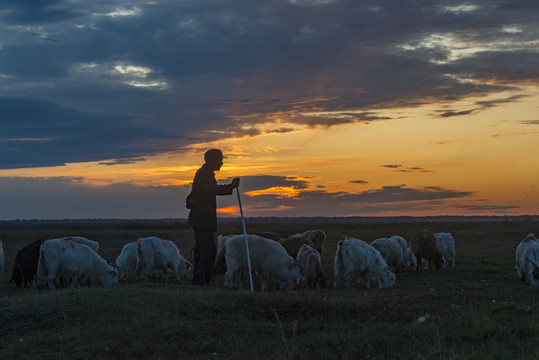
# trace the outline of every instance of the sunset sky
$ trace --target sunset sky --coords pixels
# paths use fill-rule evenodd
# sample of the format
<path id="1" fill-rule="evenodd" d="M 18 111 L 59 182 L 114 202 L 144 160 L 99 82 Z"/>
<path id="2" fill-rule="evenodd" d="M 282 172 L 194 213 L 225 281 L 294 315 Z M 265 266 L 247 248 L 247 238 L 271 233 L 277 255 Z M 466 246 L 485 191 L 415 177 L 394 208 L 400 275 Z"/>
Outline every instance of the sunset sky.
<path id="1" fill-rule="evenodd" d="M 0 219 L 129 218 L 186 218 L 185 199 L 195 172 L 202 164 L 205 150 L 219 147 L 228 157 L 217 177 L 221 184 L 239 176 L 243 212 L 247 217 L 273 216 L 539 215 L 539 0 L 478 1 L 236 0 L 36 0 L 32 1 L 4 0 L 0 12 Z M 237 194 L 217 198 L 221 216 L 239 216 Z"/>

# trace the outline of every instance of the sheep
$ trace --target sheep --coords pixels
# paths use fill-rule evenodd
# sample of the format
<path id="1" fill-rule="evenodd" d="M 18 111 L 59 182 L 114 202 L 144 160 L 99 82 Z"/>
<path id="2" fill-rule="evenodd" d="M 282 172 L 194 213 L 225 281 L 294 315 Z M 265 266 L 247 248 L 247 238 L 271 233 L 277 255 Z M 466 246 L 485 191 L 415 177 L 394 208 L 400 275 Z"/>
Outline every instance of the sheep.
<path id="1" fill-rule="evenodd" d="M 527 277 L 529 278 L 531 286 L 539 286 L 539 240 L 532 232 L 517 246 L 515 254 L 515 260 L 517 272 L 522 282 L 525 283 Z"/>
<path id="2" fill-rule="evenodd" d="M 3 247 L 3 242 L 0 238 L 0 286 L 2 286 L 3 282 L 4 264 L 4 257 L 5 259 Z"/>
<path id="3" fill-rule="evenodd" d="M 317 250 L 320 255 L 322 255 L 326 239 L 326 235 L 324 231 L 320 230 L 308 230 L 300 234 L 310 240 L 314 245 L 313 247 Z"/>
<path id="4" fill-rule="evenodd" d="M 178 283 L 182 283 L 187 277 L 189 270 L 194 267 L 189 261 L 182 257 L 179 250 L 173 242 L 169 240 L 164 240 L 154 236 L 138 239 L 137 250 L 139 255 L 139 259 L 136 271 L 138 280 L 143 279 L 147 281 L 151 272 L 157 269 L 162 269 L 164 274 L 164 281 L 167 282 L 167 268 L 172 268 Z"/>
<path id="5" fill-rule="evenodd" d="M 287 252 L 292 258 L 296 258 L 299 250 L 304 243 L 314 248 L 314 245 L 312 241 L 300 234 L 296 234 L 288 237 L 279 241 L 280 244 L 284 247 Z"/>
<path id="6" fill-rule="evenodd" d="M 118 274 L 119 280 L 123 280 L 126 273 L 136 271 L 138 260 L 137 241 L 133 241 L 125 245 L 124 245 L 119 256 L 115 261 L 115 265 L 118 270 Z"/>
<path id="7" fill-rule="evenodd" d="M 227 269 L 225 256 L 226 250 L 226 241 L 236 235 L 228 235 L 224 236 L 220 234 L 217 239 L 217 251 L 214 266 L 213 273 L 216 275 L 221 275 L 225 274 Z"/>
<path id="8" fill-rule="evenodd" d="M 41 246 L 36 275 L 33 282 L 33 288 L 36 288 L 38 282 L 42 276 L 46 275 L 49 289 L 55 289 L 54 279 L 57 277 L 68 278 L 72 278 L 71 288 L 75 287 L 78 283 L 86 283 L 91 276 L 95 276 L 102 282 L 103 286 L 110 286 L 118 282 L 118 277 L 116 269 L 107 264 L 106 261 L 87 245 L 81 244 L 67 238 L 60 238 L 46 240 Z"/>
<path id="9" fill-rule="evenodd" d="M 409 260 L 411 251 L 407 242 L 405 238 L 401 236 L 397 235 L 393 235 L 389 237 L 389 239 L 397 243 L 402 249 L 404 256 L 404 258 L 406 262 Z"/>
<path id="10" fill-rule="evenodd" d="M 290 235 L 285 235 L 273 232 L 257 232 L 259 233 L 255 233 L 255 235 L 260 236 L 264 238 L 269 239 L 276 241 L 280 241 L 280 240 L 288 237 Z"/>
<path id="11" fill-rule="evenodd" d="M 405 264 L 405 256 L 402 248 L 399 242 L 394 240 L 390 238 L 380 238 L 373 241 L 369 244 L 379 251 L 382 256 L 392 271 L 396 272 L 404 268 Z"/>
<path id="12" fill-rule="evenodd" d="M 296 260 L 302 265 L 303 269 L 303 273 L 305 277 L 305 282 L 309 288 L 325 288 L 331 286 L 331 282 L 329 278 L 325 273 L 323 269 L 321 264 L 320 255 L 318 251 L 307 244 L 303 244 L 298 252 Z"/>
<path id="13" fill-rule="evenodd" d="M 444 261 L 443 267 L 447 267 L 451 259 L 452 267 L 455 267 L 455 244 L 454 239 L 451 234 L 452 233 L 435 233 L 434 235 L 436 238 L 438 248 L 443 257 Z"/>
<path id="14" fill-rule="evenodd" d="M 296 288 L 304 278 L 301 274 L 301 265 L 291 257 L 280 243 L 258 236 L 250 234 L 246 235 L 249 252 L 249 257 L 251 265 L 251 270 L 259 274 L 262 284 L 262 291 L 269 290 L 275 284 L 279 290 L 292 290 Z M 237 279 L 242 269 L 248 271 L 248 264 L 247 253 L 245 243 L 245 235 L 234 235 L 226 241 L 226 251 L 225 255 L 227 267 L 225 278 L 224 286 L 228 288 L 238 288 Z"/>
<path id="15" fill-rule="evenodd" d="M 436 237 L 430 232 L 426 230 L 419 230 L 414 236 L 411 241 L 411 249 L 414 254 L 417 258 L 416 270 L 420 270 L 422 258 L 424 258 L 430 263 L 435 266 L 436 270 L 439 270 L 443 265 L 443 258 L 441 253 L 437 245 Z"/>
<path id="16" fill-rule="evenodd" d="M 47 239 L 39 239 L 41 240 L 36 240 L 25 245 L 17 251 L 14 262 L 12 266 L 12 276 L 9 282 L 14 281 L 17 287 L 29 287 L 32 285 L 37 269 L 40 251 L 39 251 L 42 244 Z"/>
<path id="17" fill-rule="evenodd" d="M 370 280 L 372 278 L 378 282 L 380 288 L 384 288 L 394 286 L 396 276 L 389 269 L 380 252 L 363 240 L 352 238 L 342 238 L 339 242 L 335 256 L 334 269 L 334 288 L 336 288 L 341 277 L 343 275 L 346 288 L 350 288 L 352 279 L 356 277 L 361 277 L 365 288 L 370 289 Z"/>
<path id="18" fill-rule="evenodd" d="M 69 237 L 65 237 L 62 239 L 73 241 L 77 243 L 86 245 L 90 247 L 91 249 L 97 253 L 99 249 L 99 245 L 98 242 L 79 236 L 67 236 Z"/>

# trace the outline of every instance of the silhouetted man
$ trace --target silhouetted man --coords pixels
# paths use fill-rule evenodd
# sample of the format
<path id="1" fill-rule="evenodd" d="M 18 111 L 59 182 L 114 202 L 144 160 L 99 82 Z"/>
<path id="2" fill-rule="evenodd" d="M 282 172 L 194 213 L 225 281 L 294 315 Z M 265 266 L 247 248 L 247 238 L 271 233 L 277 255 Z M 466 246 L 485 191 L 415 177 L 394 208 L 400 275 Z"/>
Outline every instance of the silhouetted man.
<path id="1" fill-rule="evenodd" d="M 219 171 L 223 163 L 223 155 L 220 149 L 210 149 L 204 155 L 205 163 L 196 172 L 192 185 L 192 190 L 187 199 L 187 206 L 190 210 L 188 224 L 193 228 L 195 240 L 194 257 L 194 272 L 192 284 L 197 285 L 208 285 L 211 278 L 215 261 L 216 251 L 215 232 L 217 227 L 216 198 L 217 195 L 229 195 L 233 193 L 233 189 L 239 186 L 240 178 L 234 178 L 232 183 L 224 185 L 217 185 L 214 172 Z"/>

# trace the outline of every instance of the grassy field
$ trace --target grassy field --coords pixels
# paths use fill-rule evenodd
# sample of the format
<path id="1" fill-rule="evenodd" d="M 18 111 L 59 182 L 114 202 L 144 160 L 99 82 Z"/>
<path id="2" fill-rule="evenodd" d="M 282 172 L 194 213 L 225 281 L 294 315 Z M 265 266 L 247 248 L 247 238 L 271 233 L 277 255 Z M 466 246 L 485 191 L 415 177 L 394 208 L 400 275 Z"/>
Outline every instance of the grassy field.
<path id="1" fill-rule="evenodd" d="M 34 239 L 75 235 L 81 235 L 100 242 L 102 256 L 117 256 L 124 244 L 139 237 L 153 235 L 174 241 L 187 259 L 193 244 L 192 232 L 183 224 L 174 222 L 143 222 L 74 224 L 0 225 L 0 233 L 6 254 L 3 288 L 0 292 L 0 359 L 386 359 L 539 359 L 539 289 L 520 283 L 514 268 L 514 252 L 519 242 L 530 232 L 539 232 L 539 224 L 536 220 L 458 221 L 418 221 L 364 221 L 360 223 L 248 223 L 248 232 L 267 231 L 294 233 L 310 229 L 323 229 L 328 236 L 321 262 L 329 276 L 333 276 L 333 256 L 341 236 L 353 236 L 370 242 L 376 238 L 398 234 L 409 240 L 418 229 L 425 228 L 433 232 L 450 231 L 456 240 L 457 266 L 440 271 L 398 272 L 395 286 L 385 289 L 344 288 L 319 290 L 299 289 L 295 291 L 262 293 L 255 282 L 255 294 L 246 289 L 230 290 L 223 288 L 223 277 L 218 277 L 213 286 L 202 288 L 165 282 L 136 283 L 131 280 L 110 288 L 94 287 L 50 291 L 21 289 L 7 282 L 11 275 L 11 266 L 17 249 Z M 219 226 L 221 234 L 242 233 L 241 223 L 227 223 Z"/>

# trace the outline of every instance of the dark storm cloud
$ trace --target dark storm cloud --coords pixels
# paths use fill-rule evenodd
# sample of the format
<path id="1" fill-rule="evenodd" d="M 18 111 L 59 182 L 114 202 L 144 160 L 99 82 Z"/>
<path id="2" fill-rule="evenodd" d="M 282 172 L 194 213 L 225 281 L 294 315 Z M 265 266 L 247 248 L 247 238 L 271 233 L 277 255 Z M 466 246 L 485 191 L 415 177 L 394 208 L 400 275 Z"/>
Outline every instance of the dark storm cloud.
<path id="1" fill-rule="evenodd" d="M 326 127 L 386 120 L 368 112 L 396 107 L 412 107 L 438 101 L 448 102 L 515 89 L 518 84 L 539 81 L 539 55 L 533 45 L 539 32 L 536 16 L 539 6 L 537 1 L 492 2 L 475 0 L 464 5 L 432 0 L 408 1 L 253 1 L 231 0 L 209 1 L 127 1 L 123 0 L 76 2 L 59 0 L 39 1 L 4 1 L 0 17 L 0 30 L 3 36 L 0 46 L 0 94 L 3 106 L 12 101 L 11 117 L 0 116 L 0 125 L 10 132 L 2 134 L 2 151 L 8 151 L 1 163 L 2 168 L 57 165 L 68 162 L 136 158 L 176 148 L 188 147 L 194 139 L 198 142 L 262 134 L 257 124 L 275 124 L 275 132 L 288 132 L 291 124 L 309 127 Z M 456 116 L 502 104 L 501 102 L 477 103 L 473 109 L 443 111 L 442 116 Z M 28 115 L 23 119 L 12 110 L 17 107 Z M 24 103 L 40 112 L 24 111 Z M 463 55 L 456 50 L 479 49 Z M 43 141 L 14 141 L 33 138 Z M 506 102 L 519 100 L 508 96 Z"/>
<path id="2" fill-rule="evenodd" d="M 362 180 L 351 180 L 350 183 L 361 184 L 366 184 L 369 182 Z"/>

